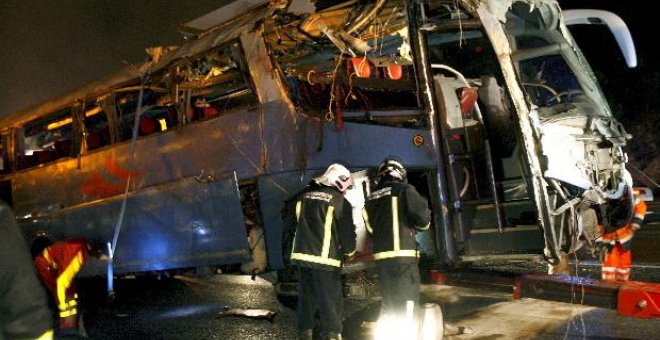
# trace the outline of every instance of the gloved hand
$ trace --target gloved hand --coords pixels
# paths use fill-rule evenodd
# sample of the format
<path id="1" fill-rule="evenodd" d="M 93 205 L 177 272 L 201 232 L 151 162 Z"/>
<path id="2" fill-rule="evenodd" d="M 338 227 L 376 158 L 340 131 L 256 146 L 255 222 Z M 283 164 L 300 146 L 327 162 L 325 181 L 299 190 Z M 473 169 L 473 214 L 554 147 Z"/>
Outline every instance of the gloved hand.
<path id="1" fill-rule="evenodd" d="M 351 253 L 345 254 L 345 262 L 353 262 L 357 256 L 358 255 L 358 251 L 356 250 Z"/>

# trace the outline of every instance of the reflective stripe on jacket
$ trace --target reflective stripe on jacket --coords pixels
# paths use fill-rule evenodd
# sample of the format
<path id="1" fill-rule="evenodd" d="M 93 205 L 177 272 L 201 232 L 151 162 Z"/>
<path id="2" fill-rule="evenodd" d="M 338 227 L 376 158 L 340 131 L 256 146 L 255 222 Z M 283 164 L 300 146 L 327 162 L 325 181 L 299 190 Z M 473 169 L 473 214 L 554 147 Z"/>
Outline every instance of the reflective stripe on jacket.
<path id="1" fill-rule="evenodd" d="M 297 223 L 291 256 L 291 263 L 296 266 L 321 269 L 331 269 L 341 267 L 343 256 L 354 252 L 356 245 L 355 228 L 352 217 L 352 207 L 340 192 L 330 187 L 315 185 L 300 195 L 296 202 L 296 209 Z"/>
<path id="2" fill-rule="evenodd" d="M 378 261 L 391 259 L 402 263 L 414 261 L 419 257 L 416 244 L 415 235 L 416 230 L 422 231 L 428 229 L 430 224 L 430 212 L 426 199 L 421 196 L 412 185 L 406 183 L 393 181 L 384 183 L 376 187 L 367 200 L 363 212 L 363 216 L 367 230 L 372 236 L 374 248 L 374 259 Z"/>
<path id="3" fill-rule="evenodd" d="M 77 314 L 77 305 L 75 287 L 72 287 L 75 276 L 79 272 L 86 261 L 88 252 L 87 241 L 80 239 L 73 239 L 56 243 L 46 248 L 40 255 L 35 258 L 35 264 L 38 275 L 44 284 L 56 298 L 60 312 L 60 317 L 67 317 Z"/>

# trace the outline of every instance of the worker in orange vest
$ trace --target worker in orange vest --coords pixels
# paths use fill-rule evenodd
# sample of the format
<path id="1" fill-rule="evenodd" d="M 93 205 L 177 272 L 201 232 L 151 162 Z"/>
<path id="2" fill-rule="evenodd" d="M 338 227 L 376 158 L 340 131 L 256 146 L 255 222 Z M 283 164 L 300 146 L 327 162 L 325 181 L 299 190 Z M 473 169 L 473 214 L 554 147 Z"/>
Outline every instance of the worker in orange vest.
<path id="1" fill-rule="evenodd" d="M 634 214 L 631 220 L 624 226 L 613 232 L 606 233 L 605 229 L 602 225 L 598 225 L 598 234 L 602 234 L 596 240 L 596 244 L 607 249 L 604 256 L 601 272 L 602 280 L 609 281 L 625 281 L 629 280 L 631 271 L 630 269 L 632 261 L 631 242 L 635 232 L 640 229 L 647 211 L 647 204 L 640 198 L 640 189 L 634 189 Z"/>
<path id="2" fill-rule="evenodd" d="M 54 297 L 59 310 L 59 328 L 62 333 L 78 332 L 78 308 L 76 284 L 74 279 L 76 275 L 87 261 L 90 255 L 102 259 L 107 258 L 102 252 L 102 244 L 81 239 L 70 239 L 51 244 L 49 239 L 42 237 L 41 241 L 43 250 L 37 254 L 34 261 L 38 276 L 49 291 Z"/>

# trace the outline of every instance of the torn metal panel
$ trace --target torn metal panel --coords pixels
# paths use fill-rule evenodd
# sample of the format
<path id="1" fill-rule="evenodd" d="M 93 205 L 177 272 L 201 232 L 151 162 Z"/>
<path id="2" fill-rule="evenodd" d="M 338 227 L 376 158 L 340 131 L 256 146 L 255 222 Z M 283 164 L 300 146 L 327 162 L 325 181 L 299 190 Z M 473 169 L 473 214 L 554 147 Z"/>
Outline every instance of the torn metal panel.
<path id="1" fill-rule="evenodd" d="M 513 104 L 518 114 L 518 120 L 530 173 L 532 177 L 533 192 L 538 212 L 539 225 L 547 231 L 555 229 L 549 216 L 549 199 L 547 191 L 547 184 L 544 178 L 539 158 L 540 152 L 538 145 L 538 136 L 534 129 L 528 106 L 518 81 L 511 56 L 511 50 L 505 33 L 497 18 L 484 6 L 480 6 L 477 11 L 499 59 L 508 90 L 512 98 Z M 547 236 L 545 254 L 549 258 L 559 261 L 558 247 L 547 244 L 555 238 Z"/>
<path id="2" fill-rule="evenodd" d="M 254 27 L 256 23 L 263 19 L 266 15 L 270 14 L 271 9 L 267 8 L 260 8 L 250 14 L 239 18 L 229 26 L 224 29 L 213 31 L 203 36 L 199 39 L 184 45 L 172 52 L 164 55 L 160 62 L 150 68 L 151 73 L 164 67 L 177 60 L 199 54 L 237 38 L 242 34 L 251 31 Z"/>
<path id="3" fill-rule="evenodd" d="M 182 30 L 206 31 L 212 28 L 223 24 L 258 7 L 262 6 L 269 3 L 269 0 L 242 0 L 238 1 L 233 1 L 228 4 L 182 25 Z"/>

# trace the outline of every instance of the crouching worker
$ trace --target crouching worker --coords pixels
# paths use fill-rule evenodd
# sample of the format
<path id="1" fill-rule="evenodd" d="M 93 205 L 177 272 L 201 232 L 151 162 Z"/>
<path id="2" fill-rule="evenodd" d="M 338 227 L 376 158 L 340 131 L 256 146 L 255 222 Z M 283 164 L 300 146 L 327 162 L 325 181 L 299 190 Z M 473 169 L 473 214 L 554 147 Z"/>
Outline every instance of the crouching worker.
<path id="1" fill-rule="evenodd" d="M 103 254 L 103 244 L 82 239 L 71 239 L 53 243 L 47 237 L 43 236 L 34 241 L 33 250 L 35 256 L 34 263 L 36 267 L 38 277 L 55 299 L 59 312 L 59 329 L 61 334 L 78 334 L 79 330 L 78 319 L 78 310 L 77 291 L 75 279 L 76 275 L 91 256 L 104 260 L 109 258 Z"/>

